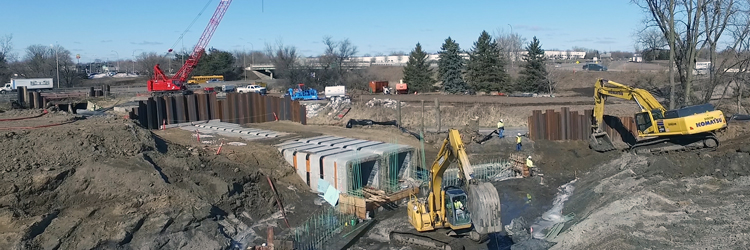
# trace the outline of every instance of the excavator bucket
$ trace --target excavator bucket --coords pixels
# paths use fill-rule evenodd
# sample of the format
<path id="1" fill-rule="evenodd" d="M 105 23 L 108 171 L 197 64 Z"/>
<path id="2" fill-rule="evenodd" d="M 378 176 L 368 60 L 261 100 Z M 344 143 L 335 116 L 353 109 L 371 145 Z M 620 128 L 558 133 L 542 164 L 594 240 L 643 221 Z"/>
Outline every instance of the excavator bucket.
<path id="1" fill-rule="evenodd" d="M 485 182 L 486 183 L 471 184 L 469 188 L 468 199 L 468 207 L 474 228 L 479 234 L 486 234 L 499 232 L 502 230 L 501 215 L 501 208 L 499 195 L 496 188 L 491 183 Z"/>
<path id="2" fill-rule="evenodd" d="M 590 145 L 589 143 L 590 148 L 596 151 L 600 152 L 604 152 L 611 151 L 616 149 L 609 136 L 606 132 L 599 132 L 597 133 L 592 133 L 590 139 Z"/>

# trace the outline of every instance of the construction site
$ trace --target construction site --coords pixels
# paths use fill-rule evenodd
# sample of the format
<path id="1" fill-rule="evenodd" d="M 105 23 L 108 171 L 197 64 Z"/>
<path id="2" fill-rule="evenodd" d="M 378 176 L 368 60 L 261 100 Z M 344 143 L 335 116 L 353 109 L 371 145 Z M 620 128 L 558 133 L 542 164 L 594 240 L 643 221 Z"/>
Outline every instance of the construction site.
<path id="1" fill-rule="evenodd" d="M 371 81 L 352 91 L 338 84 L 319 91 L 299 83 L 282 85 L 236 82 L 239 88 L 217 76 L 192 76 L 231 0 L 222 0 L 197 44 L 177 72 L 169 75 L 156 63 L 149 78 L 131 85 L 52 89 L 51 80 L 24 79 L 6 85 L 8 93 L 0 101 L 0 150 L 6 158 L 0 165 L 0 249 L 72 249 L 361 250 L 394 249 L 476 250 L 485 249 L 747 249 L 750 242 L 750 180 L 750 116 L 742 113 L 742 88 L 735 104 L 723 97 L 733 95 L 728 84 L 713 91 L 722 95 L 707 102 L 668 110 L 665 99 L 642 87 L 640 78 L 664 77 L 661 70 L 632 70 L 636 63 L 619 64 L 632 71 L 575 71 L 561 73 L 554 94 L 535 94 L 412 92 L 403 80 Z M 381 67 L 382 79 L 401 78 L 386 72 L 402 69 Z"/>
<path id="2" fill-rule="evenodd" d="M 8 103 L 0 115 L 4 136 L 2 146 L 6 156 L 0 175 L 2 180 L 0 248 L 5 249 L 365 249 L 585 249 L 704 248 L 741 249 L 749 242 L 746 204 L 742 201 L 750 181 L 750 149 L 746 144 L 750 125 L 742 115 L 722 114 L 709 134 L 721 144 L 702 143 L 698 148 L 694 142 L 662 147 L 647 146 L 649 152 L 634 150 L 630 137 L 644 143 L 640 125 L 631 116 L 643 108 L 638 105 L 659 105 L 646 91 L 601 79 L 590 84 L 592 92 L 617 97 L 620 90 L 634 96 L 609 100 L 605 111 L 596 113 L 596 98 L 582 96 L 525 98 L 477 96 L 475 101 L 448 95 L 361 96 L 349 99 L 306 102 L 270 94 L 247 93 L 176 95 L 160 97 L 117 97 L 106 94 L 76 97 L 64 97 L 20 91 L 14 108 Z M 460 222 L 457 207 L 447 206 L 438 215 L 447 221 L 423 222 L 435 229 L 416 230 L 410 210 L 433 203 L 418 203 L 436 195 L 435 188 L 447 197 L 462 197 L 472 219 Z M 591 138 L 602 138 L 603 133 L 614 148 L 599 151 Z M 505 122 L 504 138 L 499 138 L 493 125 L 502 118 Z M 462 222 L 480 235 L 476 241 L 458 227 Z M 472 203 L 477 191 L 491 194 L 480 204 Z M 701 110 L 688 115 L 707 115 L 721 111 Z M 528 168 L 527 158 L 533 159 L 534 171 Z M 516 149 L 518 137 L 522 142 L 521 152 Z M 494 218 L 480 223 L 474 218 Z"/>

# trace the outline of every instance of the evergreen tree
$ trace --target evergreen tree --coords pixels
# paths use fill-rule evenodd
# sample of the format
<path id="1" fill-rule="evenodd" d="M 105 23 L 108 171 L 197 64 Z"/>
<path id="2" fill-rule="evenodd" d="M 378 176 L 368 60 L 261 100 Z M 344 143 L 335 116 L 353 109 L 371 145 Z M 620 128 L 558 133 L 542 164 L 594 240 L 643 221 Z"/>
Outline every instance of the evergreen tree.
<path id="1" fill-rule="evenodd" d="M 483 31 L 476 42 L 470 54 L 470 58 L 467 65 L 467 71 L 466 80 L 474 90 L 487 92 L 492 91 L 505 91 L 510 89 L 509 83 L 509 77 L 505 70 L 505 62 L 501 57 L 501 51 L 487 32 Z"/>
<path id="2" fill-rule="evenodd" d="M 548 73 L 546 68 L 544 52 L 538 39 L 535 36 L 526 48 L 527 54 L 522 57 L 525 63 L 520 73 L 521 76 L 518 82 L 518 90 L 526 92 L 551 92 L 547 77 Z"/>
<path id="3" fill-rule="evenodd" d="M 409 60 L 403 70 L 404 80 L 408 85 L 410 90 L 420 91 L 418 92 L 430 91 L 435 81 L 433 78 L 433 72 L 427 59 L 428 55 L 423 51 L 420 43 L 417 43 L 415 49 L 410 53 Z"/>
<path id="4" fill-rule="evenodd" d="M 226 81 L 238 80 L 242 74 L 242 68 L 234 68 L 235 57 L 229 52 L 211 48 L 200 59 L 196 67 L 192 73 L 193 76 L 204 75 L 222 75 Z"/>
<path id="5" fill-rule="evenodd" d="M 453 94 L 458 93 L 462 93 L 468 90 L 468 87 L 462 76 L 465 67 L 463 58 L 459 54 L 460 48 L 458 43 L 457 43 L 449 37 L 445 41 L 441 48 L 438 64 L 438 76 L 442 83 L 442 89 L 447 92 Z"/>

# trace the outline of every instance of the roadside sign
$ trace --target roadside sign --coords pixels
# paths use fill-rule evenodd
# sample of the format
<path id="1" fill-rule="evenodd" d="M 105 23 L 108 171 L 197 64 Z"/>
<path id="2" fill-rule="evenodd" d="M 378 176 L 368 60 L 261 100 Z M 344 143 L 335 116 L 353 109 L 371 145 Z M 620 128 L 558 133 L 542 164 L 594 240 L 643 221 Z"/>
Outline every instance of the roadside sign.
<path id="1" fill-rule="evenodd" d="M 81 58 L 79 53 L 78 55 L 77 53 L 76 58 L 79 59 Z"/>

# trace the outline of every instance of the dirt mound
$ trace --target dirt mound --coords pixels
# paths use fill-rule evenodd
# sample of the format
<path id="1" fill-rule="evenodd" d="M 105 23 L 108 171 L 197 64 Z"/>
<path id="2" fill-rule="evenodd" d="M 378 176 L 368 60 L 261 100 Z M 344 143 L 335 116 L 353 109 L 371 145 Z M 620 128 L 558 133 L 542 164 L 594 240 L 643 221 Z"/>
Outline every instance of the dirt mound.
<path id="1" fill-rule="evenodd" d="M 662 156 L 639 156 L 631 154 L 624 154 L 598 167 L 584 176 L 575 184 L 576 190 L 565 206 L 564 214 L 575 213 L 575 219 L 567 224 L 563 233 L 553 241 L 559 243 L 550 249 L 638 249 L 653 248 L 686 249 L 742 249 L 750 238 L 746 232 L 750 231 L 748 203 L 743 197 L 750 195 L 750 177 L 749 154 L 728 148 L 719 151 L 707 153 L 684 153 Z"/>
<path id="2" fill-rule="evenodd" d="M 241 164 L 199 149 L 171 144 L 128 121 L 114 118 L 91 118 L 60 126 L 31 130 L 19 130 L 0 133 L 0 149 L 7 159 L 0 163 L 0 237 L 0 249 L 84 249 L 107 248 L 168 249 L 225 249 L 234 243 L 232 237 L 247 233 L 247 226 L 277 211 L 276 201 L 264 174 L 259 171 L 258 165 L 277 164 L 278 159 L 259 159 Z M 291 191 L 280 190 L 282 197 Z"/>

